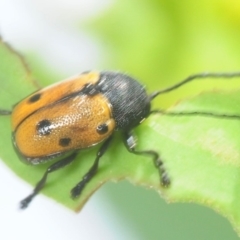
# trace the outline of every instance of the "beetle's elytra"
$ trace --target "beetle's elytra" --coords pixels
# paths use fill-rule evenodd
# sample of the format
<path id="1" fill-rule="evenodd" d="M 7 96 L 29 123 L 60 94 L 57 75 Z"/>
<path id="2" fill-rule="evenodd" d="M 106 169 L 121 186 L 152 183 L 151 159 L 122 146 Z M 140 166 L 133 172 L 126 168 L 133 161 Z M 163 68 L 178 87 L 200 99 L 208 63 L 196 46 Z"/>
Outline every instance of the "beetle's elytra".
<path id="1" fill-rule="evenodd" d="M 50 166 L 36 186 L 33 192 L 28 197 L 21 201 L 21 208 L 26 208 L 31 201 L 44 186 L 47 179 L 48 174 L 61 168 L 71 163 L 76 157 L 78 150 L 88 148 L 103 142 L 97 154 L 97 156 L 92 166 L 82 179 L 71 191 L 72 198 L 78 197 L 81 193 L 85 186 L 97 172 L 99 160 L 106 151 L 109 146 L 115 131 L 121 131 L 123 136 L 123 140 L 127 150 L 135 154 L 150 155 L 153 159 L 154 163 L 160 174 L 160 181 L 163 187 L 169 186 L 170 180 L 158 153 L 152 150 L 142 151 L 135 150 L 136 143 L 131 131 L 151 114 L 158 112 L 171 115 L 200 115 L 222 117 L 235 117 L 231 116 L 210 113 L 198 112 L 176 113 L 169 113 L 164 111 L 151 109 L 151 102 L 156 96 L 173 90 L 197 78 L 225 78 L 240 77 L 240 72 L 230 73 L 205 73 L 193 75 L 173 86 L 148 95 L 144 87 L 138 81 L 127 75 L 122 73 L 110 71 L 99 72 L 97 71 L 90 71 L 42 89 L 32 94 L 15 105 L 12 111 L 4 110 L 0 110 L 0 115 L 11 115 L 12 127 L 12 136 L 13 144 L 17 153 L 21 159 L 29 164 L 35 165 L 62 156 L 59 160 Z"/>
<path id="2" fill-rule="evenodd" d="M 71 150 L 88 148 L 101 142 L 110 136 L 114 130 L 127 130 L 132 128 L 139 124 L 142 120 L 148 116 L 150 109 L 150 101 L 143 86 L 133 79 L 125 75 L 111 72 L 89 72 L 51 86 L 34 93 L 16 105 L 12 112 L 12 122 L 13 142 L 19 153 L 24 159 L 31 164 L 37 164 L 55 156 Z"/>

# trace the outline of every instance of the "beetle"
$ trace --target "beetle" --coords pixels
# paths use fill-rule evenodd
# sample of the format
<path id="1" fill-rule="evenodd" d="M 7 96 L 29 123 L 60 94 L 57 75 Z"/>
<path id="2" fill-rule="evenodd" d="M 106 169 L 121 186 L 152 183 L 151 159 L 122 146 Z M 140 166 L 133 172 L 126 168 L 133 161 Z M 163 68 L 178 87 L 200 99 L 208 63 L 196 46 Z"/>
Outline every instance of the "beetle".
<path id="1" fill-rule="evenodd" d="M 11 111 L 0 109 L 0 115 L 11 115 L 12 131 L 12 140 L 14 148 L 20 159 L 29 164 L 34 165 L 47 162 L 60 156 L 60 159 L 48 167 L 40 181 L 37 183 L 32 193 L 20 202 L 20 208 L 25 209 L 32 200 L 40 191 L 44 186 L 47 180 L 48 174 L 66 166 L 74 161 L 79 150 L 88 148 L 96 145 L 102 143 L 98 151 L 95 159 L 89 171 L 84 175 L 82 179 L 71 191 L 71 195 L 73 199 L 79 197 L 85 186 L 94 176 L 97 173 L 99 161 L 109 147 L 114 135 L 114 131 L 122 131 L 123 141 L 128 151 L 134 154 L 141 155 L 147 155 L 152 157 L 155 166 L 159 172 L 160 176 L 160 182 L 163 187 L 168 187 L 170 184 L 170 178 L 158 153 L 152 150 L 147 150 L 139 151 L 135 149 L 136 143 L 132 130 L 136 127 L 152 114 L 157 113 L 172 115 L 198 115 L 235 118 L 237 116 L 202 112 L 169 112 L 162 110 L 151 110 L 151 101 L 158 95 L 172 91 L 193 80 L 201 78 L 231 78 L 240 76 L 240 72 L 226 73 L 203 73 L 192 75 L 180 82 L 168 88 L 153 93 L 148 95 L 144 86 L 135 79 L 123 73 L 112 71 L 89 71 L 52 85 L 48 87 L 38 90 L 15 105 Z"/>

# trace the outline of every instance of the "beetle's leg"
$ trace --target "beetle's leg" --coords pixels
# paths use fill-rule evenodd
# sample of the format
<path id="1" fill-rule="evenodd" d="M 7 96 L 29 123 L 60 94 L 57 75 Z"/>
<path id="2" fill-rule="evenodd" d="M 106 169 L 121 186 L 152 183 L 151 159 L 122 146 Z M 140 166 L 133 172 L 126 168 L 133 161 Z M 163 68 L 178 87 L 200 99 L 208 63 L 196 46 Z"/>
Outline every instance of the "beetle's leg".
<path id="1" fill-rule="evenodd" d="M 170 179 L 162 161 L 158 153 L 154 151 L 150 150 L 140 151 L 136 151 L 135 148 L 136 144 L 136 140 L 131 132 L 125 132 L 123 133 L 124 139 L 124 143 L 128 151 L 137 155 L 147 155 L 152 157 L 155 167 L 158 169 L 161 180 L 161 185 L 165 187 L 168 187 L 170 184 Z"/>
<path id="2" fill-rule="evenodd" d="M 32 194 L 31 194 L 20 202 L 20 207 L 21 209 L 25 209 L 29 204 L 32 200 L 39 192 L 44 186 L 45 184 L 49 173 L 53 172 L 59 169 L 64 167 L 72 162 L 75 158 L 77 154 L 75 151 L 74 153 L 73 153 L 65 158 L 62 159 L 57 162 L 56 162 L 50 166 L 48 168 L 44 174 L 42 178 L 37 184 L 34 189 Z"/>
<path id="3" fill-rule="evenodd" d="M 80 197 L 79 196 L 87 183 L 90 181 L 97 172 L 98 168 L 99 161 L 108 148 L 111 142 L 112 138 L 112 136 L 105 141 L 98 151 L 97 154 L 96 158 L 93 164 L 89 170 L 83 177 L 81 181 L 71 190 L 71 197 L 74 199 L 78 197 Z"/>

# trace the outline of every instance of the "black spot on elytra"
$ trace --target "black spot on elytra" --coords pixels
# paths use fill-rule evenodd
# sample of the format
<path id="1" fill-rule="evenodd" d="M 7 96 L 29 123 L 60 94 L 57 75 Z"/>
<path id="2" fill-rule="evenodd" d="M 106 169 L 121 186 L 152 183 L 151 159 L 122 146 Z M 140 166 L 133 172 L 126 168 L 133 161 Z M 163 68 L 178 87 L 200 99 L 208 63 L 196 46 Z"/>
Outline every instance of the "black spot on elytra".
<path id="1" fill-rule="evenodd" d="M 42 135 L 49 135 L 51 132 L 51 125 L 52 125 L 50 121 L 46 119 L 45 119 L 41 121 L 37 124 L 36 128 L 39 134 Z"/>
<path id="2" fill-rule="evenodd" d="M 99 125 L 97 128 L 97 132 L 100 134 L 104 134 L 108 132 L 108 128 L 107 124 L 104 123 L 104 124 Z"/>
<path id="3" fill-rule="evenodd" d="M 28 101 L 30 102 L 28 103 L 33 103 L 38 101 L 40 99 L 41 95 L 40 93 L 36 93 L 38 94 L 34 94 L 34 95 L 30 97 Z"/>
<path id="4" fill-rule="evenodd" d="M 69 146 L 69 145 L 71 142 L 71 138 L 61 138 L 59 141 L 59 145 L 63 147 L 65 147 Z"/>

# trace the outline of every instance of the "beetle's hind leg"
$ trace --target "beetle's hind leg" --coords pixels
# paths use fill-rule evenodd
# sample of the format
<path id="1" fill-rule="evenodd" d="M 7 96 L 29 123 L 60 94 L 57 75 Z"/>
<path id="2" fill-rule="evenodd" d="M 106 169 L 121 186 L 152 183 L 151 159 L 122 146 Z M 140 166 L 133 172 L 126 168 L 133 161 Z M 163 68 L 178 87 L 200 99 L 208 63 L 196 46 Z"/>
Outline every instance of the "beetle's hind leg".
<path id="1" fill-rule="evenodd" d="M 150 150 L 140 151 L 135 151 L 136 141 L 132 133 L 130 132 L 124 132 L 124 143 L 128 151 L 137 155 L 147 155 L 151 157 L 152 157 L 155 167 L 158 169 L 160 177 L 161 185 L 164 187 L 168 187 L 170 184 L 170 179 L 162 161 L 158 153 L 154 151 Z"/>
<path id="2" fill-rule="evenodd" d="M 44 186 L 45 184 L 49 173 L 53 172 L 59 169 L 64 167 L 74 161 L 76 157 L 77 153 L 75 152 L 70 155 L 56 162 L 50 166 L 48 168 L 44 174 L 42 178 L 37 184 L 34 189 L 32 194 L 31 194 L 20 202 L 20 208 L 23 209 L 27 208 L 29 204 L 32 200 L 40 191 Z"/>
<path id="3" fill-rule="evenodd" d="M 96 159 L 95 160 L 93 164 L 89 170 L 83 177 L 81 181 L 71 190 L 71 195 L 73 199 L 79 197 L 86 184 L 92 179 L 97 172 L 98 168 L 99 161 L 108 148 L 111 142 L 112 138 L 112 136 L 110 136 L 102 145 L 97 153 Z"/>

